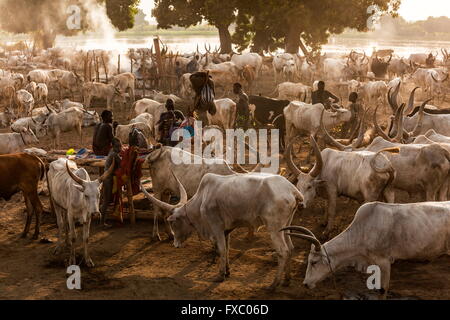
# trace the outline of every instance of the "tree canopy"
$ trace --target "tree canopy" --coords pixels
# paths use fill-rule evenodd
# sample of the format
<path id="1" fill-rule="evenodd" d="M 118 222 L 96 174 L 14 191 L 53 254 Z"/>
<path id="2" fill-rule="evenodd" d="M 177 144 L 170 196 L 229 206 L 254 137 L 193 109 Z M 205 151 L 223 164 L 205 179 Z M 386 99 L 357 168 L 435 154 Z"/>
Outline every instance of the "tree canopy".
<path id="1" fill-rule="evenodd" d="M 231 42 L 237 45 L 239 50 L 251 47 L 253 51 L 260 52 L 265 49 L 274 49 L 283 46 L 287 52 L 296 53 L 300 47 L 305 50 L 304 43 L 313 50 L 319 49 L 328 39 L 331 34 L 340 34 L 347 28 L 353 28 L 359 31 L 368 31 L 368 26 L 367 22 L 372 13 L 368 8 L 375 5 L 384 13 L 396 14 L 401 0 L 259 0 L 245 1 L 233 0 L 229 1 L 207 0 L 155 0 L 155 8 L 152 13 L 157 18 L 159 28 L 169 28 L 175 25 L 187 27 L 197 24 L 204 20 L 218 28 L 221 42 L 222 51 L 231 52 Z M 231 24 L 235 24 L 235 31 L 231 39 L 228 29 Z"/>
<path id="2" fill-rule="evenodd" d="M 235 13 L 237 4 L 240 0 L 230 0 L 226 1 L 216 0 L 155 0 L 155 8 L 151 11 L 158 23 L 158 28 L 168 29 L 173 26 L 188 27 L 193 26 L 205 21 L 218 28 L 222 52 L 231 52 L 232 47 L 231 36 L 229 30 L 230 25 L 235 21 Z"/>
<path id="3" fill-rule="evenodd" d="M 85 31 L 89 29 L 89 25 L 86 21 L 87 10 L 89 10 L 99 3 L 105 3 L 107 14 L 114 26 L 120 30 L 124 30 L 133 27 L 134 21 L 134 17 L 137 12 L 137 5 L 140 0 L 31 0 L 3 0 L 0 5 L 0 28 L 5 31 L 13 33 L 29 33 L 34 35 L 35 43 L 38 47 L 47 48 L 53 45 L 57 34 L 69 35 L 73 35 L 79 32 L 79 29 L 70 29 L 67 25 L 67 20 L 73 12 L 68 11 L 69 6 L 76 5 L 81 9 L 81 30 Z"/>

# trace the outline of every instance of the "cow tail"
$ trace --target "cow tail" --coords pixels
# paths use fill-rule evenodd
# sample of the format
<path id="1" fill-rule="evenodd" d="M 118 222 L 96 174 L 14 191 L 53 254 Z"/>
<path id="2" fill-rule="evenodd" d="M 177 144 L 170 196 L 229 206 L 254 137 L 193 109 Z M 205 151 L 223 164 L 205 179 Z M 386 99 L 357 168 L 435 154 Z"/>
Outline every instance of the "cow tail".
<path id="1" fill-rule="evenodd" d="M 48 166 L 48 162 L 47 164 L 39 157 L 35 156 L 39 162 L 40 164 L 40 176 L 39 180 L 42 181 L 45 175 L 47 186 L 49 193 L 49 198 L 51 209 L 52 214 L 55 214 L 54 206 L 52 198 L 52 194 L 49 182 L 48 175 L 48 171 L 49 167 Z"/>

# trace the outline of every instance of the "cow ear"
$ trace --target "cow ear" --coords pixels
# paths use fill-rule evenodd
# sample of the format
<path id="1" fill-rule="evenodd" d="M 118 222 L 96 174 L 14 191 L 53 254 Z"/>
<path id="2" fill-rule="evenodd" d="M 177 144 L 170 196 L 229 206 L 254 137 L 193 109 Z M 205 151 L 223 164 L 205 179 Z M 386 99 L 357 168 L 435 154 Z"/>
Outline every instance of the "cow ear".
<path id="1" fill-rule="evenodd" d="M 84 189 L 81 185 L 77 184 L 73 184 L 73 185 L 78 191 L 83 192 L 84 192 Z"/>
<path id="2" fill-rule="evenodd" d="M 324 180 L 315 180 L 314 179 L 313 184 L 315 188 L 320 187 L 326 186 L 326 181 Z"/>

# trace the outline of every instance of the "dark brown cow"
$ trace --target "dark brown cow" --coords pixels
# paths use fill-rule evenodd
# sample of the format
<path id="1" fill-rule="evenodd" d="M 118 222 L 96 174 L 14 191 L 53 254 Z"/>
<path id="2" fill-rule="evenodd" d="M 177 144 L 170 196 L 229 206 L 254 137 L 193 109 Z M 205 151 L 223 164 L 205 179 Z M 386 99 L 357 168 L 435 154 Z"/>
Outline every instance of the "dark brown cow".
<path id="1" fill-rule="evenodd" d="M 27 218 L 24 230 L 22 234 L 23 239 L 28 233 L 30 228 L 33 212 L 36 217 L 35 232 L 32 239 L 37 239 L 39 234 L 41 216 L 43 209 L 42 204 L 38 196 L 38 184 L 43 178 L 45 174 L 45 165 L 39 157 L 24 153 L 18 153 L 16 154 L 0 155 L 0 173 L 3 183 L 0 184 L 0 197 L 8 201 L 15 194 L 22 191 L 27 209 Z"/>

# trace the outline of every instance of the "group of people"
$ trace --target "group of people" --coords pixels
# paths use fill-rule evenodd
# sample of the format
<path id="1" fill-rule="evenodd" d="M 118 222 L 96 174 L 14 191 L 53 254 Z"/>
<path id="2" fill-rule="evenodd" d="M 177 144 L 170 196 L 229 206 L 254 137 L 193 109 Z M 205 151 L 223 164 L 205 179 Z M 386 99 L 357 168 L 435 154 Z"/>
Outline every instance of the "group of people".
<path id="1" fill-rule="evenodd" d="M 124 152 L 121 141 L 115 137 L 115 128 L 118 122 L 113 122 L 113 113 L 109 110 L 104 110 L 101 115 L 102 122 L 95 127 L 93 138 L 93 150 L 95 155 L 107 157 L 105 165 L 105 171 L 114 163 L 115 171 L 120 170 Z M 166 146 L 175 146 L 179 141 L 172 141 L 172 133 L 179 128 L 183 128 L 187 130 L 192 138 L 194 135 L 194 110 L 189 110 L 186 118 L 180 111 L 175 110 L 174 100 L 168 99 L 165 105 L 166 111 L 162 113 L 157 122 L 159 130 L 159 143 Z M 241 83 L 234 83 L 233 88 L 233 92 L 237 97 L 236 102 L 237 112 L 235 125 L 235 129 L 240 128 L 246 130 L 252 126 L 251 121 L 249 105 L 249 97 L 244 91 Z M 334 104 L 339 103 L 339 98 L 325 89 L 325 82 L 319 81 L 317 90 L 312 93 L 312 104 L 322 103 L 327 110 Z M 104 182 L 101 209 L 103 222 L 107 227 L 106 220 L 106 213 L 109 205 L 113 200 L 113 193 L 114 179 L 113 175 Z M 146 143 L 142 142 L 143 133 L 135 128 L 131 131 L 129 138 L 129 148 L 133 148 L 146 147 Z M 350 103 L 349 108 L 352 113 L 352 120 L 356 119 L 361 109 L 361 105 L 357 103 L 358 95 L 356 92 L 351 92 L 349 98 Z M 350 128 L 343 128 L 344 132 Z"/>

